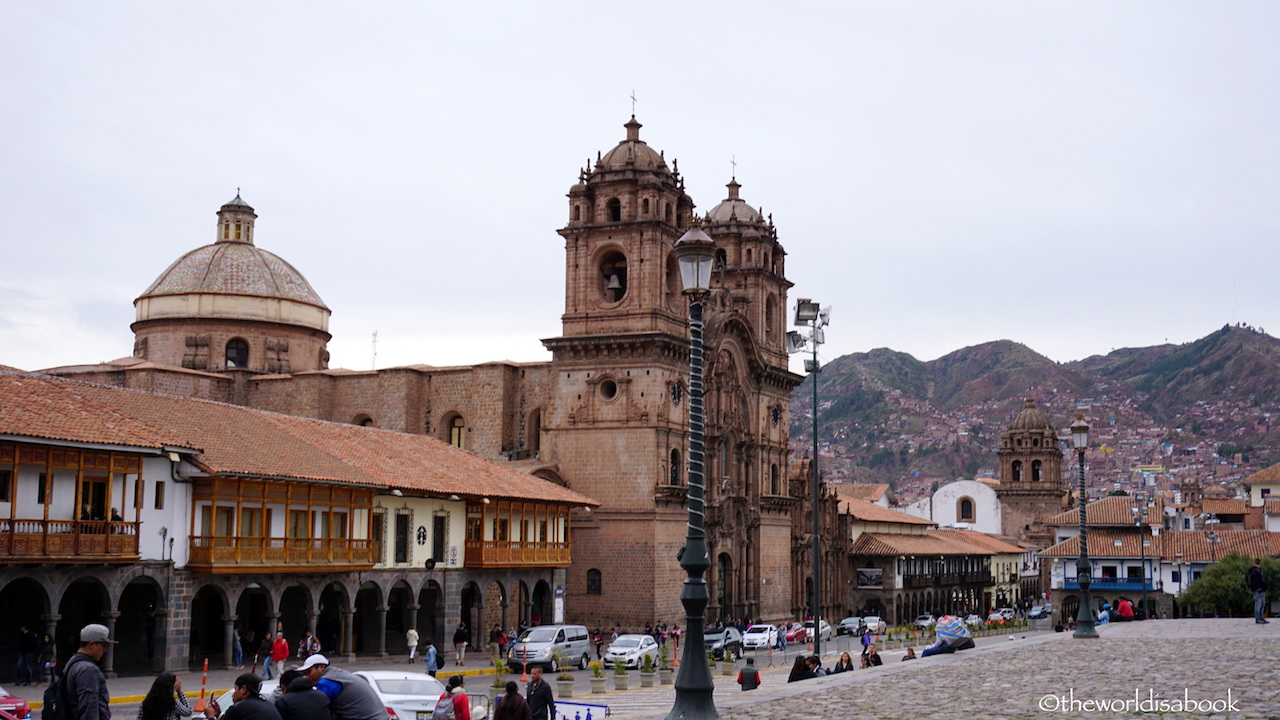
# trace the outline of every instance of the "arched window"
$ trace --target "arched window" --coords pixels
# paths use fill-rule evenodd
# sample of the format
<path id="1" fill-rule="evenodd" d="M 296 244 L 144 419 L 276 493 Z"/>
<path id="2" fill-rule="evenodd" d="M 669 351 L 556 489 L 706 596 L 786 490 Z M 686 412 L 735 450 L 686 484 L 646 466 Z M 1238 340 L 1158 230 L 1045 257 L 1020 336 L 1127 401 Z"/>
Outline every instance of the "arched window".
<path id="1" fill-rule="evenodd" d="M 464 419 L 460 416 L 454 416 L 448 425 L 449 437 L 448 443 L 458 448 L 465 448 L 466 430 Z"/>
<path id="2" fill-rule="evenodd" d="M 225 365 L 228 368 L 247 368 L 249 363 L 249 346 L 243 339 L 233 339 L 226 344 Z"/>
<path id="3" fill-rule="evenodd" d="M 573 209 L 573 221 L 580 221 L 581 217 L 581 206 L 575 205 Z"/>
<path id="4" fill-rule="evenodd" d="M 619 198 L 612 198 L 608 200 L 606 205 L 608 221 L 613 222 L 617 222 L 621 221 L 621 204 Z"/>
<path id="5" fill-rule="evenodd" d="M 771 465 L 770 472 L 770 494 L 775 495 L 780 495 L 780 486 L 779 469 L 778 465 L 775 463 Z"/>
<path id="6" fill-rule="evenodd" d="M 957 520 L 960 522 L 975 522 L 975 505 L 973 500 L 968 497 L 961 497 L 957 503 Z"/>
<path id="7" fill-rule="evenodd" d="M 605 301 L 612 303 L 621 301 L 626 295 L 628 283 L 628 265 L 626 256 L 616 250 L 608 252 L 600 259 L 599 272 L 600 291 Z"/>
<path id="8" fill-rule="evenodd" d="M 1032 461 L 1031 472 L 1031 482 L 1039 482 L 1042 478 L 1042 461 L 1038 460 Z"/>
<path id="9" fill-rule="evenodd" d="M 647 216 L 650 210 L 650 199 L 646 198 L 642 200 L 642 210 L 643 214 Z"/>
<path id="10" fill-rule="evenodd" d="M 672 449 L 670 455 L 670 469 L 669 476 L 671 485 L 676 486 L 681 484 L 683 473 L 683 466 L 681 460 L 681 454 L 679 449 Z"/>
<path id="11" fill-rule="evenodd" d="M 1023 465 L 1021 461 L 1014 461 L 1011 467 L 1012 475 L 1011 482 L 1020 482 L 1022 478 Z"/>
<path id="12" fill-rule="evenodd" d="M 588 595 L 602 595 L 602 574 L 600 570 L 595 568 L 587 570 L 586 581 L 586 591 Z"/>
<path id="13" fill-rule="evenodd" d="M 669 202 L 665 204 L 665 209 L 664 218 L 666 222 L 671 223 L 673 215 L 672 206 Z"/>
<path id="14" fill-rule="evenodd" d="M 361 414 L 353 419 L 352 424 L 367 427 L 376 427 L 374 420 L 368 415 Z"/>

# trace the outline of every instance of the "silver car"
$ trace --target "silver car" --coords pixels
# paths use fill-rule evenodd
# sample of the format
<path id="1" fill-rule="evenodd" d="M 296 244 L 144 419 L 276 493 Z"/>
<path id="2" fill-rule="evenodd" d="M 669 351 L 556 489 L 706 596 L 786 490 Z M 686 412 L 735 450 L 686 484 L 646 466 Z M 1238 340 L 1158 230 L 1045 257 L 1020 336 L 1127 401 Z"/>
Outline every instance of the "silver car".
<path id="1" fill-rule="evenodd" d="M 429 720 L 438 700 L 445 691 L 444 685 L 433 677 L 422 673 L 411 673 L 396 671 L 357 671 L 352 674 L 369 682 L 382 705 L 387 709 L 388 720 Z M 472 720 L 481 720 L 488 717 L 487 697 L 480 694 L 468 694 L 472 704 Z"/>
<path id="2" fill-rule="evenodd" d="M 629 668 L 642 668 L 645 656 L 656 662 L 659 652 L 659 647 L 657 642 L 652 636 L 643 634 L 626 634 L 618 637 L 616 641 L 610 644 L 603 656 L 603 661 L 610 666 L 620 659 Z"/>

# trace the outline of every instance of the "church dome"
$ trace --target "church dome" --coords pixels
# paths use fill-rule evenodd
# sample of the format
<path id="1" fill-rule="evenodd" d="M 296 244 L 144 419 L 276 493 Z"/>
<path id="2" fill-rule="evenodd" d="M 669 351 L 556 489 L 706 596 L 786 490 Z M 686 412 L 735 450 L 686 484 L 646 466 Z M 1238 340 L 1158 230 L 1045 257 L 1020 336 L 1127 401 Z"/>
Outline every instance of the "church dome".
<path id="1" fill-rule="evenodd" d="M 627 138 L 603 155 L 597 163 L 597 170 L 635 169 L 668 172 L 665 161 L 661 154 L 651 148 L 643 141 L 639 139 L 639 130 L 642 126 L 633 115 L 628 123 L 623 126 L 627 128 Z"/>
<path id="2" fill-rule="evenodd" d="M 142 294 L 139 299 L 157 296 L 196 293 L 240 295 L 291 300 L 326 308 L 324 303 L 300 272 L 279 256 L 250 244 L 220 241 L 188 252 L 166 269 Z"/>
<path id="3" fill-rule="evenodd" d="M 1038 409 L 1033 399 L 1027 397 L 1023 410 L 1018 413 L 1008 428 L 1009 431 L 1034 431 L 1045 430 L 1056 434 L 1056 430 L 1050 422 L 1045 413 Z"/>
<path id="4" fill-rule="evenodd" d="M 729 196 L 709 211 L 706 216 L 705 222 L 710 224 L 717 223 L 727 223 L 735 221 L 741 223 L 759 223 L 762 219 L 760 213 L 739 197 L 739 190 L 741 186 L 734 177 L 727 186 L 729 190 Z"/>
<path id="5" fill-rule="evenodd" d="M 238 195 L 219 209 L 216 242 L 187 252 L 164 271 L 135 301 L 138 322 L 166 317 L 260 320 L 327 331 L 330 311 L 302 274 L 279 256 L 255 246 L 253 239 L 255 211 Z"/>

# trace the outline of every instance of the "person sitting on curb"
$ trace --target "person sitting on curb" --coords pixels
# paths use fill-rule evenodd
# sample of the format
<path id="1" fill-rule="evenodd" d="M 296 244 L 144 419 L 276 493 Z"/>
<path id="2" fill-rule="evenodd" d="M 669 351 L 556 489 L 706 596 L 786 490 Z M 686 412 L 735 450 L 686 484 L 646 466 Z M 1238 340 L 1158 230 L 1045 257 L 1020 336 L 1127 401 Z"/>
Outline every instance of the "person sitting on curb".
<path id="1" fill-rule="evenodd" d="M 747 658 L 744 666 L 738 674 L 737 681 L 743 691 L 753 690 L 759 687 L 761 679 L 759 671 L 755 667 L 754 662 L 754 658 Z"/>
<path id="2" fill-rule="evenodd" d="M 874 644 L 867 646 L 867 654 L 862 657 L 862 669 L 883 665 L 883 661 Z"/>

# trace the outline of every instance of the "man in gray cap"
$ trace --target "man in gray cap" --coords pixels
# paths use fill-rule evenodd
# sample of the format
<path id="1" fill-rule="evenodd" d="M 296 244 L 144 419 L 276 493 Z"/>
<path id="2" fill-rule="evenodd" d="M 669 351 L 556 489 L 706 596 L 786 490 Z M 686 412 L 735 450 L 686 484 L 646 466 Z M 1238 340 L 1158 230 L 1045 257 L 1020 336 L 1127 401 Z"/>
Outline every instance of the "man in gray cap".
<path id="1" fill-rule="evenodd" d="M 66 705 L 66 717 L 82 720 L 109 720 L 111 716 L 109 704 L 110 698 L 104 675 L 98 664 L 110 644 L 116 644 L 115 640 L 110 640 L 108 628 L 100 624 L 89 624 L 82 629 L 80 635 L 80 647 L 63 668 L 64 681 L 62 702 Z"/>
<path id="2" fill-rule="evenodd" d="M 365 680 L 339 668 L 331 667 L 326 657 L 320 653 L 309 656 L 298 670 L 314 685 L 315 689 L 324 693 L 329 700 L 329 710 L 335 720 L 387 720 L 386 709 L 369 684 Z"/>

